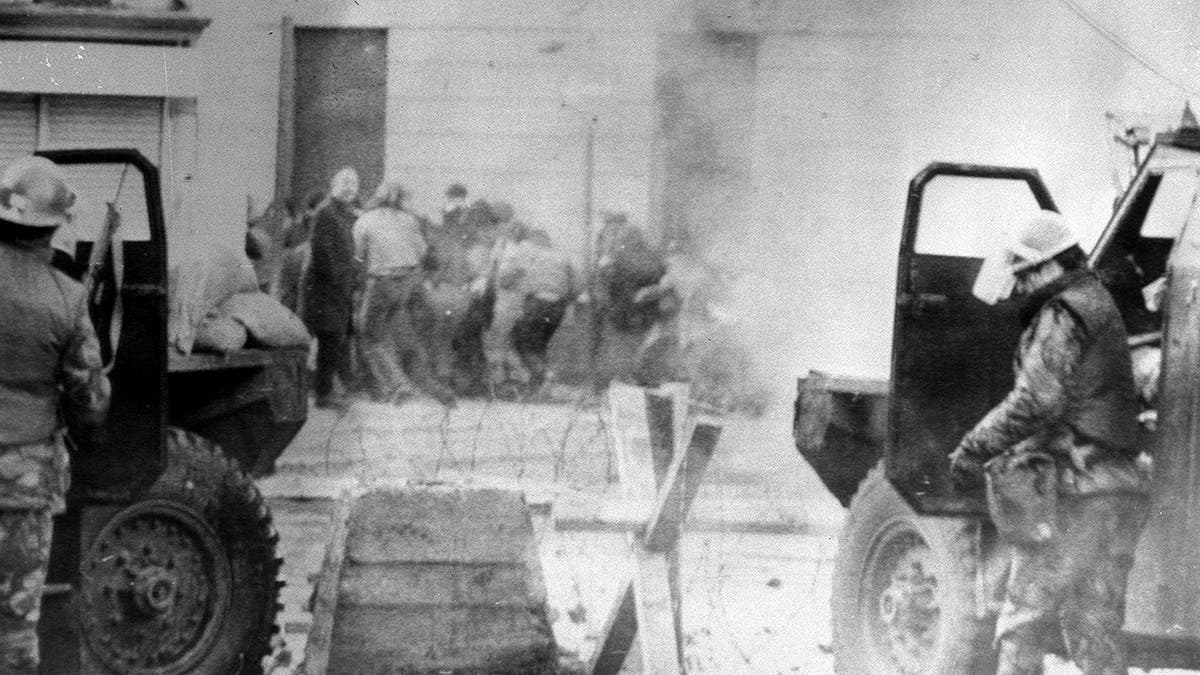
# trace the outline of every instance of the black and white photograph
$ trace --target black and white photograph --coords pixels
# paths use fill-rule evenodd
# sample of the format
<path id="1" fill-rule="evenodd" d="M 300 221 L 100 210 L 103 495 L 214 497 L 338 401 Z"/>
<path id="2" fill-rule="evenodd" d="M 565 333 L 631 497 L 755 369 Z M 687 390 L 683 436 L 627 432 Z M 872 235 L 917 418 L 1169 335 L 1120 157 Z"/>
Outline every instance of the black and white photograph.
<path id="1" fill-rule="evenodd" d="M 1200 672 L 1200 123 L 1200 2 L 1177 0 L 0 0 L 0 675 L 1168 675 Z"/>

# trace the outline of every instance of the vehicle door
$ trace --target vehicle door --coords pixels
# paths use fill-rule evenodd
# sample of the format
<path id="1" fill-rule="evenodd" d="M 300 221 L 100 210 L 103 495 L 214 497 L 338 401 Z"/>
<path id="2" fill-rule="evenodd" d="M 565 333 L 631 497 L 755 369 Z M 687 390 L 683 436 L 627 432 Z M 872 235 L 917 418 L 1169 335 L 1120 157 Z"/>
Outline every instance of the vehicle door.
<path id="1" fill-rule="evenodd" d="M 159 473 L 166 423 L 166 252 L 158 169 L 134 149 L 45 150 L 38 153 L 65 167 L 76 194 L 72 223 L 58 232 L 55 247 L 67 256 L 61 266 L 82 277 L 97 240 L 105 230 L 110 203 L 120 217 L 111 253 L 96 263 L 96 285 L 88 298 L 88 310 L 99 339 L 112 387 L 112 402 L 105 425 L 99 434 L 79 434 L 72 436 L 72 494 L 119 500 L 122 493 L 132 491 Z"/>
<path id="2" fill-rule="evenodd" d="M 1012 354 L 1019 335 L 1018 301 L 1007 300 L 990 307 L 971 294 L 982 260 L 1000 245 L 1004 237 L 1038 209 L 1058 210 L 1036 170 L 936 162 L 923 169 L 910 183 L 899 256 L 892 353 L 890 429 L 885 454 L 886 471 L 893 484 L 919 512 L 934 514 L 986 514 L 981 495 L 958 494 L 949 478 L 947 457 L 962 437 L 1012 386 Z"/>

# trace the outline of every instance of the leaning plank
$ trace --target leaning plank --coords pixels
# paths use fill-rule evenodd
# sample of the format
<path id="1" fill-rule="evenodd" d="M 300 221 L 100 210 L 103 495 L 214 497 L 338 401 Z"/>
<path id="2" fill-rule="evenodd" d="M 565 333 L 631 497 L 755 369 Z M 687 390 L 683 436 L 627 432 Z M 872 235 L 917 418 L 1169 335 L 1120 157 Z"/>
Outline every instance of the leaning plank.
<path id="1" fill-rule="evenodd" d="M 637 633 L 637 624 L 633 583 L 627 583 L 624 591 L 616 600 L 607 617 L 602 629 L 603 641 L 591 659 L 587 671 L 592 675 L 615 675 L 620 672 Z"/>
<path id="2" fill-rule="evenodd" d="M 657 419 L 651 414 L 651 438 L 655 439 L 654 426 L 661 426 L 670 433 L 665 442 L 661 433 L 657 436 L 659 443 L 652 448 L 655 462 L 656 484 L 660 494 L 668 484 L 671 464 L 685 452 L 691 432 L 688 426 L 688 415 L 690 386 L 682 381 L 662 384 L 657 390 L 648 393 L 647 400 L 652 401 L 659 395 L 667 400 L 666 419 Z M 684 663 L 683 594 L 680 576 L 680 554 L 678 548 L 667 551 L 669 567 L 668 571 L 674 620 L 677 657 L 680 663 Z M 648 411 L 655 409 L 648 405 Z"/>
<path id="3" fill-rule="evenodd" d="M 671 401 L 672 413 L 671 425 L 672 433 L 672 458 L 679 456 L 685 449 L 690 432 L 688 428 L 688 407 L 690 392 L 690 386 L 683 382 L 664 383 L 659 389 L 662 394 L 669 397 Z"/>
<path id="4" fill-rule="evenodd" d="M 668 554 L 644 550 L 634 537 L 630 537 L 630 547 L 635 561 L 634 570 L 634 587 L 635 605 L 642 660 L 642 672 L 669 675 L 681 673 L 674 608 L 670 583 L 670 563 Z"/>
<path id="5" fill-rule="evenodd" d="M 311 610 L 313 618 L 305 650 L 305 656 L 298 672 L 310 675 L 324 674 L 328 671 L 334 621 L 337 610 L 339 580 L 344 557 L 350 506 L 353 496 L 344 493 L 339 500 L 333 519 L 333 532 L 326 548 L 321 575 L 314 591 Z"/>
<path id="6" fill-rule="evenodd" d="M 702 477 L 717 445 L 721 429 L 720 423 L 713 420 L 703 420 L 696 424 L 687 450 L 673 461 L 648 523 L 643 543 L 649 551 L 665 552 L 672 550 L 678 541 L 682 525 L 699 489 Z"/>

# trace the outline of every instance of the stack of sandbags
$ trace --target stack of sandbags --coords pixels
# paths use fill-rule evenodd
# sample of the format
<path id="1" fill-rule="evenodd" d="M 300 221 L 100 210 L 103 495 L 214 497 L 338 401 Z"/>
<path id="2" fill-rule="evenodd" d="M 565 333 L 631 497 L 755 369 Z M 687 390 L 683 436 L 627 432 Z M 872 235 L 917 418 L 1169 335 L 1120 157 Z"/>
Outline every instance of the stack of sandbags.
<path id="1" fill-rule="evenodd" d="M 201 345 L 213 341 L 218 352 L 241 348 L 241 344 L 231 347 L 237 340 L 238 331 L 226 322 L 213 322 L 201 328 L 210 313 L 236 293 L 257 290 L 258 284 L 252 268 L 243 253 L 229 247 L 217 246 L 186 246 L 177 259 L 172 257 L 169 273 L 169 301 L 168 342 L 177 352 L 185 355 L 191 353 L 199 338 Z M 244 332 L 241 342 L 245 342 Z"/>
<path id="2" fill-rule="evenodd" d="M 247 346 L 276 347 L 308 345 L 310 338 L 301 320 L 270 296 L 260 292 L 258 279 L 251 264 L 242 252 L 228 247 L 191 247 L 188 254 L 172 261 L 170 279 L 168 342 L 177 353 L 188 355 L 194 350 L 221 353 L 227 353 Z"/>
<path id="3" fill-rule="evenodd" d="M 244 328 L 247 334 L 247 345 L 252 347 L 275 348 L 298 346 L 307 346 L 311 338 L 303 322 L 292 312 L 271 296 L 261 292 L 236 293 L 219 306 L 216 313 L 217 317 L 229 317 Z"/>

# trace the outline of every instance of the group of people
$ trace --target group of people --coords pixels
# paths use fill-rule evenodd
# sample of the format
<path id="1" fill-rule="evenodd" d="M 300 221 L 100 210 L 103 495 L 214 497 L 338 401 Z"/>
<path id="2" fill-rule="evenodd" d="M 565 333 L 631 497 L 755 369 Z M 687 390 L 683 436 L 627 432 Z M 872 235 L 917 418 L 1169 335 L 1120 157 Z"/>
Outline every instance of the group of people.
<path id="1" fill-rule="evenodd" d="M 469 198 L 464 185 L 450 185 L 438 220 L 418 216 L 407 207 L 407 192 L 395 178 L 385 178 L 365 202 L 361 201 L 358 173 L 345 166 L 334 175 L 327 195 L 311 195 L 295 208 L 284 236 L 285 249 L 274 285 L 279 298 L 302 317 L 317 340 L 315 391 L 318 407 L 341 407 L 345 399 L 335 395 L 335 378 L 346 392 L 362 391 L 377 401 L 399 402 L 422 392 L 449 406 L 459 397 L 537 391 L 547 379 L 547 347 L 570 305 L 582 292 L 568 257 L 553 246 L 548 233 L 519 221 L 510 203 Z"/>

